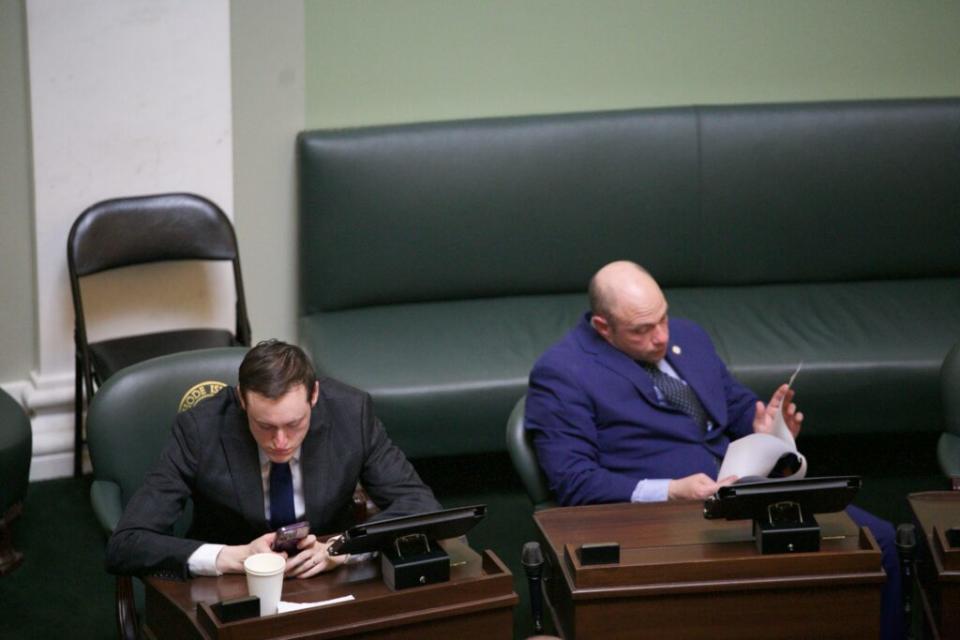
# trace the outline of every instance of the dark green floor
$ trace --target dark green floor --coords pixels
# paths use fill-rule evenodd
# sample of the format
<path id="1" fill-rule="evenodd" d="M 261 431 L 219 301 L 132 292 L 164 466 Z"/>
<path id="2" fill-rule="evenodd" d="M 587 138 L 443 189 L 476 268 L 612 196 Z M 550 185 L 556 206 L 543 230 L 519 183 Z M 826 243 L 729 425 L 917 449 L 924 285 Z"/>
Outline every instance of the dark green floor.
<path id="1" fill-rule="evenodd" d="M 88 491 L 89 478 L 55 480 L 31 484 L 22 518 L 14 526 L 15 543 L 26 554 L 26 561 L 17 571 L 0 579 L 0 639 L 60 637 L 82 639 L 114 638 L 113 581 L 102 569 L 103 540 L 89 506 Z M 476 549 L 493 549 L 513 571 L 516 590 L 522 601 L 515 611 L 515 638 L 525 638 L 530 632 L 525 578 L 518 559 L 523 543 L 535 537 L 531 508 L 505 454 L 450 460 L 422 460 L 415 464 L 426 482 L 432 486 L 441 502 L 448 507 L 480 503 L 488 504 L 488 517 L 469 534 L 470 544 Z M 945 488 L 945 480 L 939 475 L 934 454 L 935 435 L 877 438 L 867 440 L 845 438 L 812 440 L 802 448 L 810 461 L 810 475 L 853 473 L 864 475 L 864 488 L 855 503 L 896 524 L 910 520 L 905 495 L 910 492 Z"/>

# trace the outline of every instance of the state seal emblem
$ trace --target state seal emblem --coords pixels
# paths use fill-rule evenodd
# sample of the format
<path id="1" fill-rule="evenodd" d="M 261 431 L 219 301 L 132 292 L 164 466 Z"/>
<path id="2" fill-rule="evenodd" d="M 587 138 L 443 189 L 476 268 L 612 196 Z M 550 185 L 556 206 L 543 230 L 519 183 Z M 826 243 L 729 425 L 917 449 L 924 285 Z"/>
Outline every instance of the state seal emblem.
<path id="1" fill-rule="evenodd" d="M 205 381 L 192 386 L 183 396 L 180 401 L 178 408 L 178 412 L 182 412 L 192 408 L 203 400 L 216 394 L 228 385 L 220 381 Z"/>

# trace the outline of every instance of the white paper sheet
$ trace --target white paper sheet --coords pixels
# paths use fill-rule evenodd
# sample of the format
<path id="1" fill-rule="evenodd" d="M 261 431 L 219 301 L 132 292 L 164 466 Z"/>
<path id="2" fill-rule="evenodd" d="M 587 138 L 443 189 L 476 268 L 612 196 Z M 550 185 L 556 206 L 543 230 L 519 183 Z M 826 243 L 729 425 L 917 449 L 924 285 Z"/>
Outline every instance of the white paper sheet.
<path id="1" fill-rule="evenodd" d="M 280 601 L 278 604 L 278 613 L 282 613 L 315 607 L 324 606 L 351 601 L 355 599 L 353 595 L 349 595 L 322 601 L 299 603 Z"/>
<path id="2" fill-rule="evenodd" d="M 806 476 L 807 463 L 804 457 L 798 452 L 794 438 L 786 424 L 781 411 L 777 411 L 772 434 L 754 433 L 734 441 L 729 446 L 718 474 L 719 480 L 733 475 L 738 478 L 753 477 L 767 478 L 782 456 L 789 453 L 796 454 L 800 462 L 798 471 L 787 477 L 800 480 Z M 791 388 L 803 364 L 801 360 L 788 382 L 788 388 Z"/>

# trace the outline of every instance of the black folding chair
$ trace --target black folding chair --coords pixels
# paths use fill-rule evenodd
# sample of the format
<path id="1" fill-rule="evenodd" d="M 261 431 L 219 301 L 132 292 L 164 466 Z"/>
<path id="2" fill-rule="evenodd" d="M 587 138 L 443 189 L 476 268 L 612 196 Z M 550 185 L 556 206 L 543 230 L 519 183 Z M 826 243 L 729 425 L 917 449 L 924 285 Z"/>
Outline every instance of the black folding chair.
<path id="1" fill-rule="evenodd" d="M 81 214 L 72 226 L 67 243 L 68 265 L 75 315 L 75 444 L 74 475 L 79 476 L 81 472 L 83 437 L 83 411 L 96 389 L 117 371 L 129 365 L 162 355 L 205 348 L 250 345 L 250 329 L 245 300 L 236 237 L 230 221 L 217 205 L 196 194 L 172 193 L 106 200 L 90 207 Z M 236 330 L 195 327 L 114 338 L 94 343 L 88 343 L 80 283 L 81 278 L 109 270 L 147 263 L 186 260 L 231 261 L 236 297 Z"/>

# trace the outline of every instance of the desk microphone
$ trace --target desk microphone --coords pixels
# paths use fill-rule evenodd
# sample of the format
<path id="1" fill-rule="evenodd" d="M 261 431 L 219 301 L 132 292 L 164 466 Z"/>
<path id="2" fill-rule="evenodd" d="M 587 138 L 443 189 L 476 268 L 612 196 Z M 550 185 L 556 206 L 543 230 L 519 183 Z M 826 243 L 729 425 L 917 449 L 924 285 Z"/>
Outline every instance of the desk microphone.
<path id="1" fill-rule="evenodd" d="M 912 639 L 913 589 L 915 566 L 916 533 L 914 525 L 908 523 L 897 526 L 895 539 L 901 567 L 904 625 L 907 631 L 906 638 Z"/>
<path id="2" fill-rule="evenodd" d="M 542 602 L 541 579 L 544 560 L 540 546 L 538 542 L 529 542 L 524 544 L 521 556 L 521 562 L 527 576 L 534 630 L 538 633 L 543 632 L 542 613 Z"/>

